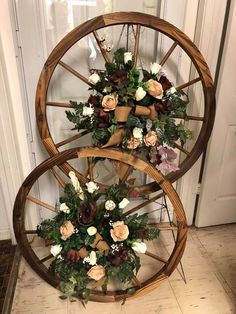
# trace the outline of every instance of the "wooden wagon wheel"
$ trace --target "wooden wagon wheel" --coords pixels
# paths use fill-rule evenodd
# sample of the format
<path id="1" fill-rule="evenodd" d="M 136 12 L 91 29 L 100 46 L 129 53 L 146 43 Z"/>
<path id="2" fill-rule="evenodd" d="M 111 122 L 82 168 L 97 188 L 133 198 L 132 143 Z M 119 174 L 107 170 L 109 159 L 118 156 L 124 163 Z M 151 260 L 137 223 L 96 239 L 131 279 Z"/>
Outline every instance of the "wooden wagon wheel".
<path id="1" fill-rule="evenodd" d="M 175 217 L 176 221 L 175 225 L 171 224 L 167 226 L 160 223 L 158 224 L 161 234 L 169 231 L 176 232 L 175 242 L 172 251 L 167 254 L 166 248 L 162 250 L 160 243 L 158 246 L 151 240 L 152 249 L 148 243 L 148 250 L 145 254 L 146 258 L 154 263 L 151 268 L 153 272 L 150 274 L 145 270 L 144 274 L 148 274 L 148 278 L 140 279 L 138 274 L 134 277 L 132 295 L 123 290 L 108 291 L 105 295 L 100 291 L 93 290 L 89 300 L 104 302 L 112 302 L 139 296 L 143 295 L 156 287 L 174 271 L 181 259 L 185 246 L 187 234 L 186 220 L 184 211 L 180 200 L 177 194 L 169 182 L 151 165 L 130 155 L 127 157 L 123 153 L 113 150 L 93 148 L 82 148 L 80 149 L 73 149 L 62 152 L 48 159 L 38 166 L 24 181 L 16 197 L 14 208 L 14 227 L 15 235 L 23 255 L 32 268 L 45 280 L 51 285 L 59 289 L 60 279 L 51 275 L 48 271 L 48 262 L 54 258 L 51 254 L 43 252 L 37 247 L 34 250 L 33 245 L 36 235 L 36 230 L 29 230 L 26 225 L 27 215 L 26 208 L 32 211 L 32 207 L 35 203 L 40 208 L 45 208 L 55 213 L 55 206 L 50 205 L 44 201 L 38 199 L 33 196 L 34 186 L 38 179 L 48 171 L 50 172 L 55 171 L 55 167 L 73 158 L 88 159 L 96 157 L 109 158 L 116 161 L 121 161 L 149 175 L 159 186 L 162 191 L 151 198 L 125 211 L 126 216 L 143 209 L 148 212 L 148 206 L 164 195 L 168 198 L 173 207 Z M 60 175 L 57 172 L 55 183 L 63 187 L 65 183 Z M 93 178 L 93 167 L 90 167 L 90 177 Z M 156 222 L 152 221 L 152 225 Z M 152 252 L 154 248 L 156 252 Z M 161 255 L 164 251 L 165 255 Z M 32 235 L 34 239 L 32 242 Z"/>
<path id="2" fill-rule="evenodd" d="M 162 66 L 167 63 L 169 58 L 178 45 L 189 57 L 197 74 L 195 78 L 177 87 L 178 90 L 183 90 L 200 81 L 202 87 L 204 102 L 204 114 L 197 116 L 187 115 L 186 119 L 180 118 L 181 120 L 190 121 L 195 121 L 201 125 L 199 134 L 191 150 L 188 150 L 176 143 L 176 147 L 183 155 L 178 171 L 172 172 L 166 177 L 172 182 L 179 178 L 190 169 L 205 149 L 212 130 L 215 112 L 215 97 L 212 79 L 207 64 L 199 51 L 189 38 L 181 31 L 169 23 L 157 17 L 135 12 L 122 12 L 103 15 L 89 20 L 73 30 L 62 39 L 49 56 L 45 64 L 39 79 L 36 97 L 36 114 L 38 127 L 42 141 L 50 155 L 57 154 L 59 148 L 80 138 L 86 134 L 86 130 L 57 143 L 54 142 L 50 132 L 47 117 L 47 108 L 67 108 L 72 106 L 68 103 L 63 103 L 56 100 L 48 100 L 47 97 L 49 85 L 56 68 L 61 68 L 83 82 L 89 87 L 90 85 L 86 77 L 62 60 L 68 50 L 85 37 L 90 35 L 95 39 L 103 57 L 107 63 L 110 59 L 109 53 L 104 48 L 99 40 L 99 31 L 119 25 L 125 25 L 133 30 L 134 40 L 134 55 L 135 65 L 140 55 L 139 48 L 141 45 L 141 33 L 143 29 L 151 29 L 166 36 L 171 39 L 173 43 L 163 58 L 159 62 Z M 144 193 L 149 193 L 158 189 L 158 186 L 154 183 L 150 183 L 140 187 L 140 191 Z M 61 169 L 67 173 L 73 169 L 68 163 L 60 165 Z"/>

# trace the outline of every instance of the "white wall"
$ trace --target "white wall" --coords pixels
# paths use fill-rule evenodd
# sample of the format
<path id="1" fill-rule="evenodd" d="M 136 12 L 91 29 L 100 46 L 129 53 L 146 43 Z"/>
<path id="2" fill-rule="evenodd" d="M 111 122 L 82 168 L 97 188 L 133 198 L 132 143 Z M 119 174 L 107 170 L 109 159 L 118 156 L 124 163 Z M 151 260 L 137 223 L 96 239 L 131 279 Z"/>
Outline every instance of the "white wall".
<path id="1" fill-rule="evenodd" d="M 9 5 L 8 0 L 1 0 L 0 3 L 0 96 L 0 172 L 0 193 L 1 199 L 0 218 L 0 238 L 5 238 L 10 236 L 14 240 L 12 224 L 12 211 L 15 197 L 24 177 L 29 173 L 31 168 L 27 143 L 27 135 L 25 125 L 19 79 L 17 69 L 17 57 L 14 45 Z"/>

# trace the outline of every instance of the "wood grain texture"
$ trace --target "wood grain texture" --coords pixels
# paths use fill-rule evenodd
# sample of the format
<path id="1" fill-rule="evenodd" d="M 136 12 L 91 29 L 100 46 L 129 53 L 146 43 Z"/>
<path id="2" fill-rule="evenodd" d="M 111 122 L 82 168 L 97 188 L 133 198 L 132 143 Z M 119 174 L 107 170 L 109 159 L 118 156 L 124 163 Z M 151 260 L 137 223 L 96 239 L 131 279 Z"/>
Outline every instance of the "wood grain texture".
<path id="1" fill-rule="evenodd" d="M 183 49 L 192 61 L 198 74 L 197 78 L 180 86 L 181 89 L 195 83 L 200 80 L 202 86 L 204 97 L 204 117 L 196 118 L 192 120 L 202 121 L 200 132 L 195 144 L 192 149 L 183 160 L 179 166 L 180 170 L 170 173 L 167 177 L 172 183 L 179 178 L 190 169 L 205 149 L 212 130 L 215 113 L 215 91 L 209 69 L 203 57 L 198 49 L 190 39 L 180 30 L 168 22 L 156 17 L 146 14 L 135 12 L 121 12 L 117 13 L 106 14 L 96 17 L 78 26 L 64 37 L 53 50 L 46 62 L 40 76 L 37 88 L 36 99 L 36 117 L 39 131 L 42 141 L 50 155 L 56 154 L 58 150 L 51 136 L 47 120 L 46 110 L 47 92 L 50 81 L 55 69 L 58 64 L 63 64 L 61 60 L 65 54 L 73 45 L 92 32 L 98 41 L 97 32 L 101 28 L 117 25 L 123 25 L 128 24 L 137 27 L 135 46 L 135 56 L 137 57 L 140 44 L 139 35 L 140 27 L 150 28 L 167 36 L 175 42 L 164 57 L 162 63 L 168 62 L 168 58 L 177 45 Z M 160 188 L 155 182 L 146 186 L 140 186 L 139 192 L 145 194 L 158 190 Z M 61 169 L 66 173 L 70 170 L 72 170 L 70 165 L 60 165 Z M 108 57 L 105 53 L 104 58 L 108 61 Z M 87 83 L 87 79 L 83 77 L 82 80 Z M 73 74 L 78 76 L 78 72 Z"/>
<path id="2" fill-rule="evenodd" d="M 142 204 L 139 209 L 165 194 L 169 199 L 174 209 L 176 220 L 176 230 L 177 236 L 173 251 L 169 259 L 165 259 L 151 252 L 146 252 L 150 257 L 159 261 L 163 262 L 164 265 L 153 275 L 149 278 L 141 282 L 137 277 L 134 295 L 130 295 L 121 290 L 115 291 L 108 291 L 106 295 L 97 291 L 92 291 L 90 300 L 102 302 L 113 302 L 140 296 L 152 290 L 157 286 L 174 271 L 180 260 L 184 251 L 187 235 L 187 231 L 186 220 L 184 210 L 180 200 L 177 194 L 170 183 L 150 164 L 131 155 L 124 154 L 119 151 L 110 149 L 88 148 L 82 148 L 78 149 L 74 148 L 60 153 L 48 159 L 33 170 L 23 183 L 17 195 L 14 206 L 13 221 L 15 235 L 22 253 L 26 260 L 37 273 L 40 276 L 50 284 L 59 289 L 59 279 L 49 274 L 47 267 L 42 263 L 51 258 L 51 255 L 39 258 L 33 250 L 28 240 L 27 234 L 34 234 L 35 230 L 27 230 L 25 223 L 25 203 L 32 187 L 37 180 L 48 170 L 51 174 L 51 169 L 56 166 L 63 164 L 67 161 L 76 158 L 88 158 L 92 177 L 93 164 L 92 162 L 93 158 L 102 158 L 106 157 L 113 160 L 122 162 L 150 176 L 163 191 L 156 196 Z M 135 211 L 139 208 L 136 205 Z"/>

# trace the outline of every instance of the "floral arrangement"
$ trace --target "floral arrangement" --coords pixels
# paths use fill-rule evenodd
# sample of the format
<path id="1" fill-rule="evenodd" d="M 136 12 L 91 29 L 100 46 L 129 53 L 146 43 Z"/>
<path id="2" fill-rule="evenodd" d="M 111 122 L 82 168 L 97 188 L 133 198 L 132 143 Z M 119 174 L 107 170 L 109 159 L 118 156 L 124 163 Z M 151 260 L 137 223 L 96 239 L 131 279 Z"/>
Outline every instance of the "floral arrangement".
<path id="1" fill-rule="evenodd" d="M 67 118 L 74 123 L 74 129 L 91 131 L 94 145 L 97 146 L 107 147 L 111 146 L 141 154 L 156 166 L 160 170 L 169 170 L 173 171 L 178 169 L 174 162 L 174 160 L 177 156 L 173 149 L 179 140 L 180 145 L 184 145 L 188 139 L 192 137 L 191 131 L 185 127 L 182 122 L 177 123 L 175 118 L 186 118 L 186 108 L 189 101 L 187 95 L 182 91 L 176 89 L 168 79 L 162 67 L 156 63 L 152 63 L 149 70 L 135 68 L 132 53 L 120 48 L 114 54 L 112 62 L 105 64 L 106 71 L 96 71 L 88 79 L 92 92 L 86 103 L 71 101 L 74 111 L 66 111 Z"/>
<path id="2" fill-rule="evenodd" d="M 54 275 L 59 277 L 61 284 L 61 289 L 65 294 L 60 298 L 73 297 L 77 297 L 83 301 L 87 302 L 89 298 L 91 288 L 101 286 L 105 294 L 109 282 L 111 278 L 116 278 L 123 284 L 125 289 L 129 290 L 126 285 L 132 281 L 140 266 L 140 259 L 137 253 L 145 253 L 147 246 L 144 240 L 152 240 L 158 237 L 160 229 L 148 227 L 148 213 L 140 215 L 136 214 L 125 216 L 123 212 L 129 201 L 126 197 L 130 194 L 128 188 L 125 184 L 111 186 L 106 192 L 100 193 L 98 185 L 94 182 L 88 182 L 82 187 L 74 172 L 69 173 L 71 182 L 66 184 L 63 195 L 58 206 L 58 212 L 54 218 L 45 220 L 37 227 L 37 234 L 44 239 L 46 245 L 51 245 L 51 254 L 56 257 L 50 264 L 49 271 Z"/>

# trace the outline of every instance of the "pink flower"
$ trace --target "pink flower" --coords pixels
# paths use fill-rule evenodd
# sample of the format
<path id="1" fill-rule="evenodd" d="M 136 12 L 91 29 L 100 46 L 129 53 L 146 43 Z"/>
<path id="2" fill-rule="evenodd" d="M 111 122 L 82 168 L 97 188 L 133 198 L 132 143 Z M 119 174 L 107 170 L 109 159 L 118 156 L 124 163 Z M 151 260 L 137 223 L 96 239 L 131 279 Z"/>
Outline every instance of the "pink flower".
<path id="1" fill-rule="evenodd" d="M 157 147 L 159 153 L 161 157 L 161 161 L 162 161 L 157 167 L 158 170 L 163 171 L 174 171 L 179 170 L 179 168 L 173 161 L 176 159 L 177 155 L 174 151 L 173 149 L 161 146 Z"/>

